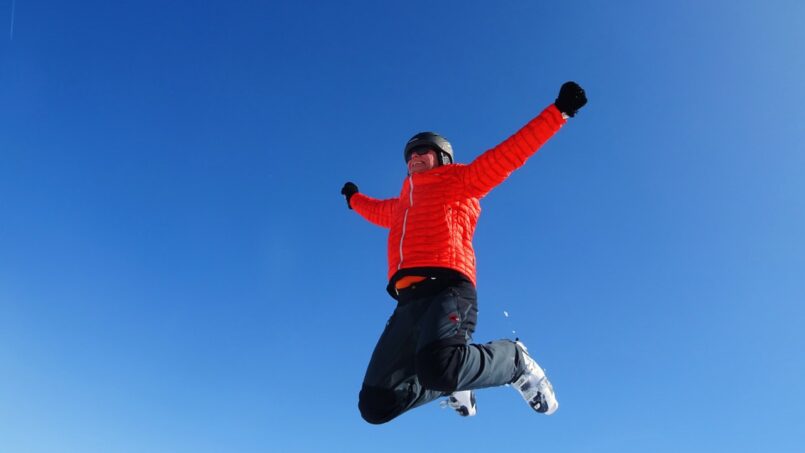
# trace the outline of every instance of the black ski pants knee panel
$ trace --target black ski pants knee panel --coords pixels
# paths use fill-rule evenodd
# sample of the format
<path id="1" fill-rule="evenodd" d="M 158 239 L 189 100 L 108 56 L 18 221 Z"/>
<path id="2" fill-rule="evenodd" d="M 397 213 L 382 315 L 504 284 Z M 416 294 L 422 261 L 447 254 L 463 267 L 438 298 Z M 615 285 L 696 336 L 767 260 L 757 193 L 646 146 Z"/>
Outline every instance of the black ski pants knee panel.
<path id="1" fill-rule="evenodd" d="M 399 399 L 394 390 L 371 386 L 364 384 L 359 394 L 359 401 L 358 405 L 362 418 L 370 424 L 383 424 L 393 419 L 400 414 L 405 406 Z"/>

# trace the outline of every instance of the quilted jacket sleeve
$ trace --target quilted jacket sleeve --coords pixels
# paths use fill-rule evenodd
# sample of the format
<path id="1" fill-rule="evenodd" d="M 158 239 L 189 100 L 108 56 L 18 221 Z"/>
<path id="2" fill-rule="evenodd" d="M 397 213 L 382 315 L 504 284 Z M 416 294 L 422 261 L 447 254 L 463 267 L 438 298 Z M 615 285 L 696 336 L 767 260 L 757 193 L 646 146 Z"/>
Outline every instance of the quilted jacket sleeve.
<path id="1" fill-rule="evenodd" d="M 495 147 L 485 152 L 463 168 L 462 177 L 465 187 L 472 196 L 481 198 L 503 181 L 515 170 L 522 166 L 530 156 L 536 153 L 539 148 L 561 128 L 566 122 L 561 113 L 552 103 L 536 117 L 513 135 Z"/>
<path id="2" fill-rule="evenodd" d="M 381 200 L 370 197 L 360 193 L 356 193 L 351 197 L 350 202 L 351 207 L 360 215 L 373 224 L 386 228 L 391 228 L 393 212 L 398 202 L 396 198 Z"/>

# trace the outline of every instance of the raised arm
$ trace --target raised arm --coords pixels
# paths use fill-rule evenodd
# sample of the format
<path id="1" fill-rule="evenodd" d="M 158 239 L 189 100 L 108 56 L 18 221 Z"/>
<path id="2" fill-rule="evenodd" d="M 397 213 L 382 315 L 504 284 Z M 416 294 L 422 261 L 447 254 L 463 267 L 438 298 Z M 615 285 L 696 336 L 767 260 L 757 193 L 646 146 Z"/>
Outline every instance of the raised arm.
<path id="1" fill-rule="evenodd" d="M 349 208 L 354 210 L 364 218 L 374 224 L 386 228 L 390 228 L 391 226 L 393 211 L 398 201 L 396 198 L 381 200 L 370 197 L 360 193 L 357 186 L 353 183 L 349 182 L 344 185 L 341 192 L 345 197 Z"/>
<path id="2" fill-rule="evenodd" d="M 566 123 L 566 118 L 574 116 L 577 110 L 586 103 L 586 97 L 583 89 L 573 82 L 567 82 L 563 86 L 555 103 L 548 106 L 541 113 L 513 135 L 495 147 L 485 152 L 464 168 L 462 175 L 465 187 L 475 196 L 479 198 L 484 196 L 492 189 L 503 181 L 514 171 L 523 165 L 526 161 L 531 156 Z"/>

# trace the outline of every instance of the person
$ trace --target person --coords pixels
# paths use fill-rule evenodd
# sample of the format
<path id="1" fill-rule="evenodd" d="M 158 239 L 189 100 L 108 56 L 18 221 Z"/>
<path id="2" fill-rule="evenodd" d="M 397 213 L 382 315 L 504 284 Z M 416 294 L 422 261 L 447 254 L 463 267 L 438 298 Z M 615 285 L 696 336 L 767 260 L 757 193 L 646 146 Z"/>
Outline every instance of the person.
<path id="1" fill-rule="evenodd" d="M 475 227 L 481 211 L 479 200 L 521 166 L 587 102 L 585 91 L 575 81 L 563 84 L 555 101 L 512 136 L 466 165 L 454 163 L 453 149 L 445 138 L 433 132 L 415 134 L 403 148 L 408 172 L 398 197 L 381 200 L 362 194 L 355 183 L 347 182 L 341 190 L 349 207 L 371 223 L 388 229 L 388 292 L 397 304 L 371 356 L 359 395 L 359 408 L 362 418 L 372 424 L 386 423 L 407 411 L 444 396 L 448 396 L 448 404 L 465 417 L 476 414 L 474 389 L 511 384 L 536 412 L 550 415 L 558 409 L 558 402 L 549 379 L 522 342 L 504 339 L 484 344 L 471 343 L 477 320 L 476 261 L 472 243 Z"/>

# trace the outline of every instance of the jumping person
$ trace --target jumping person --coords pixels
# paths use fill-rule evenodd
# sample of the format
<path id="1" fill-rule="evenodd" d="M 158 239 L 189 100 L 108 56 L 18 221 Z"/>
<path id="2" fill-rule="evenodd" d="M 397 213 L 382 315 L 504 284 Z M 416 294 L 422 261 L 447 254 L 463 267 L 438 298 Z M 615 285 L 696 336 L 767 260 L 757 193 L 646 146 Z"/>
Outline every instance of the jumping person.
<path id="1" fill-rule="evenodd" d="M 405 145 L 404 156 L 408 171 L 399 197 L 381 200 L 361 194 L 353 182 L 346 183 L 341 190 L 349 207 L 370 222 L 390 230 L 388 238 L 388 291 L 397 304 L 371 356 L 359 396 L 359 412 L 368 423 L 385 423 L 411 409 L 443 396 L 449 396 L 448 403 L 462 415 L 475 415 L 474 389 L 511 384 L 535 411 L 549 415 L 558 410 L 558 402 L 547 376 L 520 341 L 500 340 L 484 344 L 471 343 L 477 317 L 476 264 L 472 241 L 480 210 L 479 200 L 521 166 L 587 102 L 584 90 L 573 81 L 561 86 L 557 99 L 515 134 L 466 165 L 455 163 L 451 144 L 433 131 L 416 134 Z"/>

